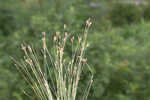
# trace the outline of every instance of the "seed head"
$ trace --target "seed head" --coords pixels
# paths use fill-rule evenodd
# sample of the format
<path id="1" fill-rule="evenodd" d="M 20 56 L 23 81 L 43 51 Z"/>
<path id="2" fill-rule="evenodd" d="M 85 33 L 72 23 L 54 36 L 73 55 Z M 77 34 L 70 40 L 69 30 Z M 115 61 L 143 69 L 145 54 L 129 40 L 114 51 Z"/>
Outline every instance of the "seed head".
<path id="1" fill-rule="evenodd" d="M 90 27 L 92 23 L 90 19 L 90 17 L 86 22 L 86 23 L 88 26 L 89 27 Z"/>
<path id="2" fill-rule="evenodd" d="M 46 32 L 42 32 L 42 35 L 45 36 Z"/>
<path id="3" fill-rule="evenodd" d="M 32 51 L 32 49 L 30 45 L 28 45 L 28 48 L 31 53 Z"/>
<path id="4" fill-rule="evenodd" d="M 83 64 L 85 64 L 87 60 L 88 59 L 83 58 L 82 61 Z"/>
<path id="5" fill-rule="evenodd" d="M 45 51 L 46 47 L 46 41 L 45 37 L 42 38 L 43 44 L 43 48 Z"/>
<path id="6" fill-rule="evenodd" d="M 54 38 L 53 37 L 54 43 L 57 39 L 57 38 L 55 35 Z"/>
<path id="7" fill-rule="evenodd" d="M 65 30 L 67 26 L 65 25 L 67 24 L 64 24 L 64 28 Z"/>
<path id="8" fill-rule="evenodd" d="M 67 38 L 66 36 L 64 39 L 64 42 L 66 42 Z"/>
<path id="9" fill-rule="evenodd" d="M 65 31 L 65 37 L 69 36 L 68 35 L 67 31 L 66 33 Z"/>
<path id="10" fill-rule="evenodd" d="M 31 59 L 27 59 L 25 60 L 31 67 L 33 64 L 33 63 Z"/>
<path id="11" fill-rule="evenodd" d="M 60 48 L 60 54 L 62 57 L 63 53 L 63 48 Z"/>
<path id="12" fill-rule="evenodd" d="M 74 35 L 71 39 L 72 44 L 74 40 Z"/>
<path id="13" fill-rule="evenodd" d="M 56 32 L 56 36 L 59 36 L 60 34 L 60 32 Z"/>
<path id="14" fill-rule="evenodd" d="M 26 47 L 22 44 L 21 45 L 21 49 L 24 51 L 26 51 Z"/>

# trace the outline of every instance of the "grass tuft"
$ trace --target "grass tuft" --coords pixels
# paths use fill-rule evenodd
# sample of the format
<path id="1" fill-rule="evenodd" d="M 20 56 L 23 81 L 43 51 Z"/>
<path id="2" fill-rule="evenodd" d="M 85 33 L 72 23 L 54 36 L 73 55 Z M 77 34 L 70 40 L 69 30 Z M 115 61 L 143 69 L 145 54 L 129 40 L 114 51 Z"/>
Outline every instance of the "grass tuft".
<path id="1" fill-rule="evenodd" d="M 79 85 L 80 78 L 83 70 L 83 67 L 86 67 L 91 73 L 89 82 L 87 87 L 83 93 L 84 93 L 82 100 L 87 100 L 88 95 L 93 81 L 93 75 L 87 63 L 87 59 L 85 57 L 85 51 L 87 47 L 87 37 L 88 31 L 92 23 L 91 22 L 89 18 L 86 22 L 84 33 L 79 36 L 77 41 L 76 46 L 74 46 L 75 42 L 75 36 L 69 36 L 71 35 L 66 32 L 63 34 L 59 32 L 56 32 L 55 36 L 53 37 L 54 47 L 53 51 L 49 51 L 47 47 L 46 40 L 46 33 L 42 32 L 43 37 L 42 38 L 42 45 L 43 43 L 42 52 L 42 60 L 40 60 L 40 57 L 36 50 L 31 47 L 30 45 L 26 45 L 22 44 L 21 47 L 24 53 L 24 57 L 23 60 L 18 61 L 13 58 L 12 58 L 15 62 L 16 67 L 21 74 L 27 82 L 31 87 L 35 94 L 38 100 L 76 100 L 77 92 Z M 67 41 L 68 43 L 69 41 L 72 45 L 72 52 L 71 57 L 67 57 L 70 59 L 66 59 L 66 56 L 64 56 Z M 67 25 L 64 25 L 64 29 L 66 29 Z M 28 95 L 27 92 L 23 92 L 27 95 Z"/>

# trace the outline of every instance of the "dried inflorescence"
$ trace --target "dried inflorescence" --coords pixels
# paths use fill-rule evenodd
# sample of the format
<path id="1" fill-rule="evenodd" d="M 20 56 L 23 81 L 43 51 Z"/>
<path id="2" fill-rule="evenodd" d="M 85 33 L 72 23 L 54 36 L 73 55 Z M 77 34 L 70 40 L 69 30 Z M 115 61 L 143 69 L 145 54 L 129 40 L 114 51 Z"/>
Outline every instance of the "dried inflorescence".
<path id="1" fill-rule="evenodd" d="M 87 45 L 86 41 L 87 37 L 87 33 L 92 23 L 89 18 L 86 22 L 85 33 L 80 35 L 82 36 L 78 36 L 76 41 L 75 35 L 73 36 L 67 32 L 62 33 L 57 31 L 53 38 L 54 44 L 54 52 L 50 52 L 47 47 L 46 40 L 46 32 L 42 32 L 43 38 L 42 36 L 43 50 L 42 49 L 43 57 L 42 63 L 39 59 L 40 58 L 33 48 L 32 47 L 28 45 L 27 46 L 21 45 L 23 51 L 25 52 L 24 61 L 19 62 L 15 60 L 17 67 L 24 76 L 27 81 L 31 86 L 31 87 L 37 96 L 39 100 L 76 100 L 77 90 L 79 83 L 81 74 L 84 66 L 88 65 L 87 62 L 87 58 L 84 57 L 85 52 Z M 72 47 L 72 53 L 68 58 L 70 59 L 66 59 L 65 52 L 66 45 L 67 43 L 71 43 Z M 83 96 L 82 100 L 86 100 L 89 92 L 89 90 L 93 81 L 93 77 L 91 74 L 91 80 L 90 78 L 89 84 Z M 68 28 L 67 27 L 65 23 L 64 25 L 64 29 Z M 72 46 L 75 45 L 76 43 L 76 46 Z"/>

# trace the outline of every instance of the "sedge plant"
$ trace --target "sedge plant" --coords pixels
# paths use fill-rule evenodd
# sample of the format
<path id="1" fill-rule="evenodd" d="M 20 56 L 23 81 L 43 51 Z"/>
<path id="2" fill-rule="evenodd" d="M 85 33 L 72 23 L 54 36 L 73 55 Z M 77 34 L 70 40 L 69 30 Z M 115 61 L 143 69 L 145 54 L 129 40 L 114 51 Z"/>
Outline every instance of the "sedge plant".
<path id="1" fill-rule="evenodd" d="M 53 38 L 54 45 L 53 50 L 49 50 L 47 46 L 46 37 L 46 33 L 42 32 L 43 37 L 42 38 L 42 58 L 40 58 L 39 54 L 29 45 L 22 44 L 21 47 L 24 53 L 24 57 L 23 59 L 18 61 L 13 58 L 12 58 L 15 62 L 16 67 L 21 74 L 32 89 L 35 94 L 37 98 L 36 100 L 77 100 L 77 95 L 79 84 L 80 78 L 84 68 L 88 69 L 90 73 L 90 78 L 87 86 L 84 90 L 81 100 L 87 100 L 88 95 L 93 81 L 93 75 L 90 67 L 87 63 L 87 59 L 85 57 L 85 51 L 87 47 L 87 37 L 88 31 L 91 25 L 91 22 L 89 18 L 86 22 L 84 33 L 79 36 L 78 36 L 76 44 L 75 42 L 75 38 L 68 33 L 66 32 L 63 33 L 57 32 Z M 72 51 L 71 56 L 66 57 L 65 52 L 65 50 L 67 42 L 70 42 L 72 45 Z M 66 28 L 66 25 L 64 25 L 64 28 Z"/>

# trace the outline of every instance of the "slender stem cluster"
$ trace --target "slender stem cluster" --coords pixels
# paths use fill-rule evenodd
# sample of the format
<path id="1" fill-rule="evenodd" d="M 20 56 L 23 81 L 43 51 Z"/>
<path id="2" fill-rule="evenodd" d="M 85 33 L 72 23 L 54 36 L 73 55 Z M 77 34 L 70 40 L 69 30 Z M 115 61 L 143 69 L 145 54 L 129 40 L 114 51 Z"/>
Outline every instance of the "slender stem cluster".
<path id="1" fill-rule="evenodd" d="M 18 71 L 20 71 L 23 76 L 28 83 L 31 87 L 39 100 L 76 100 L 77 92 L 77 90 L 79 86 L 80 77 L 84 66 L 88 68 L 89 69 L 89 65 L 87 64 L 87 60 L 88 59 L 84 58 L 85 52 L 87 45 L 86 41 L 87 39 L 87 35 L 90 25 L 91 27 L 91 22 L 89 18 L 86 22 L 86 26 L 83 35 L 79 36 L 78 37 L 77 45 L 75 47 L 74 45 L 75 41 L 75 37 L 70 35 L 66 32 L 62 33 L 58 32 L 57 31 L 53 39 L 54 45 L 53 50 L 55 51 L 51 52 L 50 52 L 47 47 L 46 40 L 46 34 L 45 32 L 41 33 L 43 34 L 42 42 L 43 42 L 42 56 L 43 55 L 42 61 L 40 61 L 40 57 L 38 53 L 28 45 L 22 45 L 22 51 L 23 49 L 25 55 L 23 60 L 19 61 L 14 60 L 16 64 Z M 87 87 L 84 92 L 82 100 L 86 100 L 89 93 L 90 88 L 93 81 L 93 76 L 91 70 L 88 70 L 91 72 L 91 78 Z M 65 56 L 65 52 L 67 41 L 71 43 L 72 45 L 72 53 L 70 57 L 68 57 L 69 59 Z M 64 25 L 64 29 L 66 29 L 67 25 Z"/>

